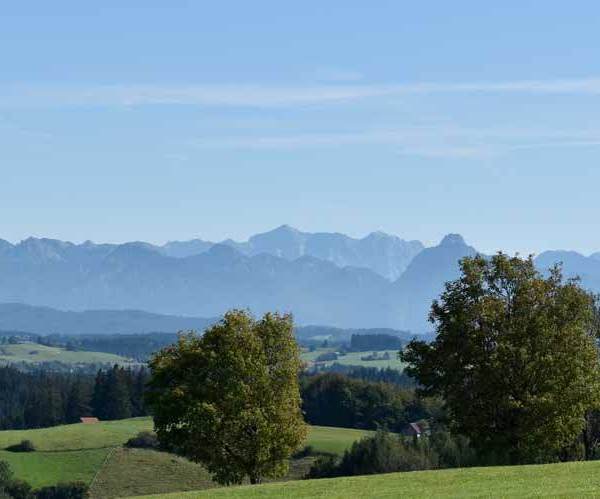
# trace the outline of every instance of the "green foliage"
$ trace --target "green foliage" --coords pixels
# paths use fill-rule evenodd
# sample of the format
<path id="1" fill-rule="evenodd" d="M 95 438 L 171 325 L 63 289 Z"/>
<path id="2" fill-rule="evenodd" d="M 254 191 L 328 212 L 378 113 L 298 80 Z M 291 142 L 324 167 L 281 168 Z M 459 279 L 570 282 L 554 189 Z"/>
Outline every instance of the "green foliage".
<path id="1" fill-rule="evenodd" d="M 427 442 L 432 450 L 437 456 L 439 468 L 462 468 L 478 465 L 478 456 L 467 437 L 463 435 L 454 435 L 444 429 L 438 429 L 432 432 Z"/>
<path id="2" fill-rule="evenodd" d="M 91 388 L 90 383 L 84 382 L 81 378 L 77 378 L 73 384 L 69 393 L 65 414 L 66 423 L 78 423 L 81 417 L 89 416 L 92 414 L 91 403 Z"/>
<path id="3" fill-rule="evenodd" d="M 309 472 L 306 478 L 316 478 L 376 474 L 403 471 L 411 471 L 431 469 L 437 466 L 437 456 L 431 450 L 426 442 L 417 442 L 409 443 L 401 437 L 379 430 L 374 436 L 365 438 L 353 444 L 351 448 L 345 452 L 340 462 L 336 464 L 335 459 L 329 457 L 325 457 L 316 461 Z"/>
<path id="4" fill-rule="evenodd" d="M 308 423 L 328 426 L 371 429 L 385 428 L 391 431 L 399 431 L 408 422 L 428 416 L 422 409 L 412 390 L 405 390 L 391 384 L 365 381 L 358 379 L 352 379 L 338 373 L 326 373 L 302 379 L 302 389 L 303 409 Z"/>
<path id="5" fill-rule="evenodd" d="M 93 409 L 96 416 L 103 420 L 109 420 L 124 419 L 132 417 L 133 413 L 131 391 L 130 386 L 132 373 L 116 365 L 111 370 L 98 372 L 96 379 L 92 402 Z"/>
<path id="6" fill-rule="evenodd" d="M 79 482 L 72 483 L 64 483 L 52 486 L 44 487 L 35 491 L 35 495 L 36 499 L 87 499 L 89 496 L 89 488 L 85 483 Z"/>
<path id="7" fill-rule="evenodd" d="M 206 466 L 218 482 L 225 484 L 240 483 L 247 476 L 252 483 L 258 483 L 265 477 L 278 477 L 286 474 L 289 456 L 300 446 L 306 435 L 306 428 L 301 414 L 298 375 L 301 367 L 298 348 L 293 335 L 293 323 L 290 315 L 267 314 L 258 321 L 245 311 L 232 311 L 227 313 L 222 321 L 207 330 L 201 338 L 194 335 L 181 336 L 177 344 L 161 351 L 150 362 L 152 374 L 148 400 L 153 409 L 156 430 L 161 443 Z"/>
<path id="8" fill-rule="evenodd" d="M 353 351 L 364 352 L 369 351 L 392 350 L 396 350 L 402 348 L 402 342 L 400 338 L 396 336 L 388 334 L 352 334 L 350 342 L 350 349 Z"/>
<path id="9" fill-rule="evenodd" d="M 461 278 L 447 284 L 441 298 L 433 304 L 430 319 L 436 326 L 438 336 L 432 344 L 413 340 L 400 356 L 408 364 L 407 372 L 418 379 L 424 393 L 441 395 L 445 400 L 458 432 L 468 436 L 475 447 L 492 462 L 522 463 L 551 461 L 559 458 L 561 450 L 572 445 L 584 428 L 586 412 L 598 405 L 600 374 L 595 337 L 598 323 L 595 300 L 574 281 L 563 281 L 559 268 L 552 269 L 546 278 L 535 269 L 532 259 L 512 258 L 501 253 L 489 259 L 479 256 L 461 260 Z"/>
<path id="10" fill-rule="evenodd" d="M 11 480 L 8 484 L 4 486 L 4 490 L 8 496 L 9 496 L 13 499 L 33 499 L 35 496 L 32 487 L 28 482 L 21 480 Z"/>
<path id="11" fill-rule="evenodd" d="M 143 401 L 143 390 L 149 372 L 145 369 L 124 369 L 116 366 L 108 371 L 99 371 L 95 379 L 90 375 L 78 372 L 68 374 L 44 371 L 22 372 L 12 367 L 0 367 L 0 430 L 52 427 L 66 423 L 78 423 L 81 417 L 92 415 L 92 391 L 94 405 L 101 419 L 116 419 L 128 416 L 142 416 L 147 414 Z"/>
<path id="12" fill-rule="evenodd" d="M 6 448 L 7 451 L 14 452 L 33 452 L 36 450 L 34 444 L 29 440 L 23 440 L 17 444 L 11 445 L 7 447 Z"/>
<path id="13" fill-rule="evenodd" d="M 148 431 L 142 431 L 136 436 L 128 440 L 125 444 L 126 447 L 133 448 L 137 448 L 158 449 L 160 446 L 158 439 L 155 433 Z"/>
<path id="14" fill-rule="evenodd" d="M 4 461 L 0 461 L 0 487 L 4 486 L 5 485 L 13 479 L 13 472 L 8 462 Z"/>
<path id="15" fill-rule="evenodd" d="M 27 483 L 21 480 L 15 480 L 13 472 L 9 464 L 4 461 L 0 461 L 0 497 L 3 497 L 15 499 L 28 499 L 32 497 L 31 486 Z"/>

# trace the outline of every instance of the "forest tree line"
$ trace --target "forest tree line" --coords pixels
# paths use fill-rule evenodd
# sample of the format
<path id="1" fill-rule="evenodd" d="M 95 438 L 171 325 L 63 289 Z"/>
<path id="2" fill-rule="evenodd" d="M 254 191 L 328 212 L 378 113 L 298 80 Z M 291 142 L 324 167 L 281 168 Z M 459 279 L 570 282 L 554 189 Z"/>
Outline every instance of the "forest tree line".
<path id="1" fill-rule="evenodd" d="M 113 420 L 148 415 L 144 402 L 144 389 L 148 376 L 148 371 L 144 369 L 133 369 L 114 366 L 113 368 L 99 371 L 95 376 L 83 373 L 61 373 L 42 371 L 30 373 L 20 371 L 12 367 L 0 367 L 0 430 L 39 428 L 79 422 L 81 417 L 95 416 L 103 420 Z"/>
<path id="2" fill-rule="evenodd" d="M 114 420 L 148 415 L 149 411 L 144 401 L 145 387 L 150 373 L 145 369 L 132 369 L 115 366 L 111 369 L 98 371 L 95 376 L 83 373 L 58 373 L 41 371 L 32 373 L 25 373 L 11 367 L 0 368 L 0 430 L 39 428 L 79 422 L 81 417 L 93 416 L 103 420 Z M 312 424 L 366 429 L 387 428 L 392 431 L 399 431 L 407 422 L 429 418 L 438 408 L 436 403 L 418 398 L 413 388 L 405 388 L 395 383 L 395 379 L 387 369 L 363 368 L 342 373 L 303 374 L 300 379 L 302 407 L 306 421 Z"/>

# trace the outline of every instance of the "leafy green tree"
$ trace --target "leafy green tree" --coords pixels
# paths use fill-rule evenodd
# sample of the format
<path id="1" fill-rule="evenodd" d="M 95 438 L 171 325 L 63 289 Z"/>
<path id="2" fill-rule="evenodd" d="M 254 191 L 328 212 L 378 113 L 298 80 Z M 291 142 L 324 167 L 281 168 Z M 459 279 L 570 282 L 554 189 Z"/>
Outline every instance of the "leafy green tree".
<path id="1" fill-rule="evenodd" d="M 333 456 L 324 456 L 316 460 L 307 474 L 307 478 L 320 478 L 389 473 L 394 472 L 424 470 L 435 468 L 437 464 L 437 455 L 431 449 L 426 441 L 420 442 L 410 442 L 398 435 L 379 430 L 375 435 L 364 438 L 354 443 L 350 449 L 346 450 L 339 463 Z"/>
<path id="2" fill-rule="evenodd" d="M 407 372 L 418 379 L 424 393 L 441 395 L 445 400 L 458 432 L 468 436 L 473 446 L 491 461 L 516 463 L 558 460 L 561 450 L 571 445 L 583 432 L 586 414 L 599 403 L 600 373 L 596 343 L 598 325 L 595 299 L 581 288 L 575 280 L 563 280 L 559 267 L 554 267 L 545 277 L 536 270 L 532 258 L 509 257 L 500 253 L 489 259 L 481 256 L 463 259 L 460 264 L 461 276 L 455 281 L 447 283 L 439 301 L 433 302 L 430 318 L 437 328 L 437 339 L 431 344 L 413 340 L 400 355 L 409 364 Z"/>
<path id="3" fill-rule="evenodd" d="M 193 334 L 181 336 L 176 344 L 157 353 L 150 362 L 151 378 L 149 385 L 148 401 L 153 410 L 155 426 L 161 444 L 205 465 L 217 481 L 223 484 L 241 483 L 247 476 L 252 484 L 260 483 L 263 478 L 283 476 L 287 470 L 289 457 L 305 439 L 306 427 L 301 414 L 298 376 L 301 366 L 298 348 L 293 335 L 293 323 L 290 315 L 267 314 L 258 321 L 245 311 L 234 310 L 227 313 L 221 322 L 208 329 L 201 338 Z"/>

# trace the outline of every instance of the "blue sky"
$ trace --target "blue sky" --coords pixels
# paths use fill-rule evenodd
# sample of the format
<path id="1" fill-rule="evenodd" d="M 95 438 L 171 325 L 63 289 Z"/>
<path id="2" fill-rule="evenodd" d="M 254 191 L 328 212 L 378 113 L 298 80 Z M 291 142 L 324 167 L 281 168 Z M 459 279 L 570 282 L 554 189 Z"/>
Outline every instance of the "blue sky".
<path id="1" fill-rule="evenodd" d="M 244 238 L 285 223 L 310 231 L 341 231 L 357 237 L 378 229 L 434 245 L 447 232 L 459 232 L 478 249 L 529 252 L 568 247 L 585 253 L 600 250 L 599 216 L 600 154 L 600 3 L 591 1 L 420 1 L 303 1 L 137 1 L 55 2 L 19 1 L 3 5 L 0 22 L 0 208 L 3 213 L 0 236 L 13 242 L 32 235 L 82 241 L 103 241 Z"/>

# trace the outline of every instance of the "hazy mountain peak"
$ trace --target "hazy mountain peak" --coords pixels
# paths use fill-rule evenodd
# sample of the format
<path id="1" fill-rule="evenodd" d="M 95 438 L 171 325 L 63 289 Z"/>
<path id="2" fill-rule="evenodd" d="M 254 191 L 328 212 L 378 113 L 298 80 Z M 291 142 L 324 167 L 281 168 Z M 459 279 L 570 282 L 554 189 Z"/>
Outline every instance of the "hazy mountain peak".
<path id="1" fill-rule="evenodd" d="M 290 233 L 297 234 L 301 233 L 301 231 L 287 224 L 282 224 L 282 225 L 268 232 L 277 232 Z"/>
<path id="2" fill-rule="evenodd" d="M 397 237 L 380 230 L 369 233 L 365 238 L 366 239 L 382 239 L 393 238 L 397 238 Z"/>
<path id="3" fill-rule="evenodd" d="M 467 246 L 465 241 L 463 237 L 459 234 L 454 233 L 450 233 L 445 236 L 441 241 L 439 245 L 444 247 L 453 246 Z"/>
<path id="4" fill-rule="evenodd" d="M 165 255 L 177 258 L 183 258 L 200 254 L 209 250 L 214 244 L 214 243 L 197 238 L 186 241 L 170 241 L 159 248 L 159 251 Z"/>
<path id="5" fill-rule="evenodd" d="M 220 262 L 230 261 L 238 257 L 242 256 L 239 251 L 232 247 L 228 245 L 224 244 L 215 244 L 205 253 L 208 255 L 219 260 Z"/>
<path id="6" fill-rule="evenodd" d="M 288 225 L 282 225 L 271 230 L 251 236 L 248 240 L 249 244 L 254 241 L 271 240 L 293 240 L 302 239 L 305 234 L 298 230 Z"/>

